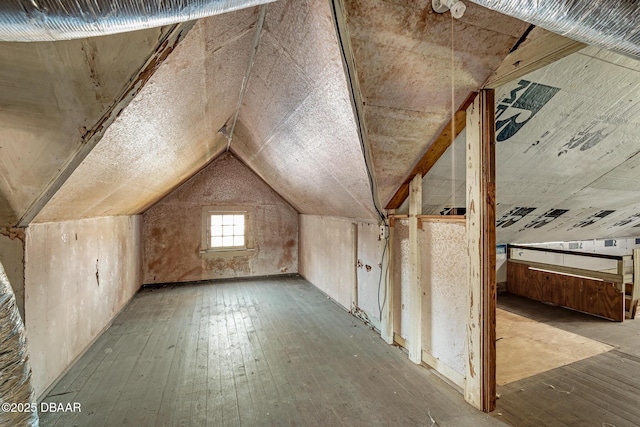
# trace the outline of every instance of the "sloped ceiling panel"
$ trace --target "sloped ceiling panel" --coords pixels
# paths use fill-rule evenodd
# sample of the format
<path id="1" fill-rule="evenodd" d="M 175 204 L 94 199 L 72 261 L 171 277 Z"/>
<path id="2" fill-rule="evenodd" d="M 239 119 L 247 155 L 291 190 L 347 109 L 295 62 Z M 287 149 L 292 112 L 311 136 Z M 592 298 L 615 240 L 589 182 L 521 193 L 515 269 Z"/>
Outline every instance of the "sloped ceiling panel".
<path id="1" fill-rule="evenodd" d="M 199 21 L 152 77 L 145 87 L 111 126 L 101 141 L 36 218 L 36 222 L 60 221 L 65 219 L 140 213 L 191 176 L 226 148 L 227 140 L 219 131 L 235 113 L 243 77 L 249 61 L 258 13 L 254 8 L 216 16 Z"/>
<path id="2" fill-rule="evenodd" d="M 95 126 L 129 82 L 130 78 L 137 72 L 151 55 L 162 33 L 162 28 L 133 33 L 56 43 L 0 43 L 0 226 L 13 226 L 41 194 L 79 147 L 85 132 Z"/>
<path id="3" fill-rule="evenodd" d="M 248 87 L 239 115 L 240 119 L 230 149 L 236 154 L 301 213 L 342 216 L 355 218 L 374 219 L 376 215 L 361 148 L 355 124 L 344 72 L 328 2 L 324 1 L 281 1 L 268 5 L 264 27 Z"/>
<path id="4" fill-rule="evenodd" d="M 450 119 L 452 112 L 451 77 L 453 69 L 455 99 L 453 103 L 456 109 L 472 91 L 478 90 L 498 66 L 527 28 L 528 24 L 469 3 L 462 20 L 454 20 L 449 13 L 441 15 L 433 12 L 431 0 L 394 1 L 384 0 L 345 0 L 348 26 L 364 105 L 365 120 L 374 163 L 379 196 L 382 203 L 386 204 L 409 173 L 413 166 Z M 454 35 L 453 65 L 452 60 L 452 24 Z"/>
<path id="5" fill-rule="evenodd" d="M 590 47 L 502 87 L 496 91 L 496 121 L 497 241 L 504 243 L 531 243 L 639 236 L 640 229 L 640 62 L 609 52 Z M 451 204 L 452 158 L 449 149 L 424 179 L 424 214 L 437 214 Z M 460 175 L 458 163 L 456 177 L 456 201 L 460 196 L 460 181 L 464 186 L 464 174 Z M 456 147 L 465 146 L 460 137 L 456 142 Z M 456 160 L 465 153 L 461 151 L 456 153 Z"/>
<path id="6" fill-rule="evenodd" d="M 497 93 L 497 162 L 498 238 L 506 242 L 535 242 L 629 236 L 640 234 L 640 205 L 640 181 L 637 174 L 640 162 L 640 62 L 620 55 L 590 47 L 501 88 Z"/>

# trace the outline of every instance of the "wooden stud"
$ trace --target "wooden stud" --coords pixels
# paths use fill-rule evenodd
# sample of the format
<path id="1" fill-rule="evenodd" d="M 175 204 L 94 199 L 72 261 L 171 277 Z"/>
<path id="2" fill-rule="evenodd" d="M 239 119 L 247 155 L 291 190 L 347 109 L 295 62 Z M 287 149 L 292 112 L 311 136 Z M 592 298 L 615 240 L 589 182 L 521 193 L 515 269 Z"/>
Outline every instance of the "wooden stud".
<path id="1" fill-rule="evenodd" d="M 620 281 L 617 285 L 624 296 L 625 292 L 625 284 L 624 280 L 625 268 L 625 264 L 624 259 L 622 259 L 617 261 L 617 275 L 620 277 Z"/>
<path id="2" fill-rule="evenodd" d="M 418 175 L 423 178 L 440 158 L 451 144 L 454 139 L 464 130 L 466 123 L 466 110 L 473 101 L 477 93 L 473 92 L 466 99 L 454 115 L 454 135 L 452 139 L 451 130 L 451 122 L 450 120 L 427 149 L 398 190 L 387 204 L 386 209 L 396 209 L 400 207 L 409 194 L 409 183 Z"/>
<path id="3" fill-rule="evenodd" d="M 638 304 L 640 300 L 640 249 L 633 249 L 633 286 L 631 299 L 630 314 L 631 319 L 634 319 L 636 314 Z"/>
<path id="4" fill-rule="evenodd" d="M 391 217 L 387 245 L 387 269 L 385 285 L 385 304 L 383 305 L 383 309 L 381 323 L 381 335 L 382 339 L 389 344 L 394 344 L 394 312 L 393 314 L 394 300 L 393 296 L 394 290 L 394 274 L 393 270 L 394 266 L 393 261 L 393 257 L 395 252 L 394 237 L 393 217 Z"/>
<path id="5" fill-rule="evenodd" d="M 550 64 L 587 46 L 586 45 L 557 34 L 539 28 L 533 30 L 544 33 L 532 40 L 524 44 L 516 50 L 509 54 L 495 72 L 489 79 L 485 85 L 485 88 L 491 88 L 495 89 L 504 84 L 519 78 L 538 69 Z"/>
<path id="6" fill-rule="evenodd" d="M 466 224 L 469 261 L 467 273 L 468 277 L 467 344 L 468 356 L 465 389 L 465 399 L 474 406 L 486 412 L 495 410 L 496 388 L 496 358 L 495 335 L 496 288 L 495 201 L 495 103 L 493 90 L 482 90 L 467 112 L 467 132 L 466 136 L 467 150 L 467 189 Z"/>
<path id="7" fill-rule="evenodd" d="M 424 223 L 432 222 L 441 223 L 455 223 L 466 224 L 466 220 L 465 216 L 459 215 L 452 216 L 446 215 L 419 215 L 418 218 L 419 224 Z"/>
<path id="8" fill-rule="evenodd" d="M 414 176 L 410 184 L 409 193 L 409 280 L 409 301 L 410 306 L 409 313 L 409 320 L 410 329 L 408 335 L 408 345 L 409 359 L 419 365 L 422 361 L 422 296 L 420 271 L 421 267 L 420 262 L 420 256 L 418 242 L 418 220 L 417 215 L 421 214 L 422 210 L 422 176 L 419 174 Z"/>

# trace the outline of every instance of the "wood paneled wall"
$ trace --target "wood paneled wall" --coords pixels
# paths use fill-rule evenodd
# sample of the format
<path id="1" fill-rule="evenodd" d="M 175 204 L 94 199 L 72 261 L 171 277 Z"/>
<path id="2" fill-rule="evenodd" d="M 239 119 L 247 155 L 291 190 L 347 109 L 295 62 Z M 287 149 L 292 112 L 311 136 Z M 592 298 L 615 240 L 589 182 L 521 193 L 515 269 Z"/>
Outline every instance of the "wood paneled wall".
<path id="1" fill-rule="evenodd" d="M 509 261 L 507 272 L 507 291 L 513 294 L 548 303 L 557 305 L 620 322 L 624 320 L 624 295 L 617 287 L 615 283 L 592 279 L 532 269 L 525 263 Z"/>

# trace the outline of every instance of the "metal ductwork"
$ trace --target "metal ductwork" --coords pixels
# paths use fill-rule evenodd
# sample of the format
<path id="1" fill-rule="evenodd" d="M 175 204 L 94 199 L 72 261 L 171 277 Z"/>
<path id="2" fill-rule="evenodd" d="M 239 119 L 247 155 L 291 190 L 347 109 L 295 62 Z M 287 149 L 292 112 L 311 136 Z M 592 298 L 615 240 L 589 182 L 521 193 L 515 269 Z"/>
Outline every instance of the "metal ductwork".
<path id="1" fill-rule="evenodd" d="M 640 1 L 636 0 L 469 0 L 477 4 L 493 10 L 519 19 L 541 27 L 550 31 L 584 43 L 615 51 L 640 60 Z"/>
<path id="2" fill-rule="evenodd" d="M 66 40 L 105 35 L 125 32 L 174 24 L 268 3 L 275 0 L 0 0 L 0 41 L 17 41 L 22 42 Z"/>

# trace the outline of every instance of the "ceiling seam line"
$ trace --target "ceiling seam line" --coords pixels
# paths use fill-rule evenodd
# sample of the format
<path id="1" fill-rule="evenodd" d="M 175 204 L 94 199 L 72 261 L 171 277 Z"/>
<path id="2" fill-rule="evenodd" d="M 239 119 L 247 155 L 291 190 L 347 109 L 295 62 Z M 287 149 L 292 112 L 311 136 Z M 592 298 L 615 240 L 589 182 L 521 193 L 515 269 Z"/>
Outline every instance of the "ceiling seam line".
<path id="1" fill-rule="evenodd" d="M 362 95 L 357 78 L 357 69 L 351 48 L 348 32 L 348 26 L 345 15 L 345 8 L 343 0 L 331 0 L 331 8 L 334 28 L 340 51 L 343 68 L 345 74 L 347 87 L 350 97 L 350 101 L 364 163 L 365 169 L 369 183 L 373 206 L 383 224 L 386 224 L 386 218 L 379 205 L 379 198 L 377 188 L 377 182 L 374 176 L 373 163 L 373 157 L 371 153 L 371 148 L 368 142 L 367 137 L 366 123 L 364 121 L 364 103 L 362 99 Z M 354 64 L 349 63 L 350 58 Z"/>
<path id="2" fill-rule="evenodd" d="M 251 74 L 257 52 L 259 46 L 263 28 L 266 14 L 267 5 L 263 4 L 260 8 L 251 53 L 245 74 L 242 83 L 234 117 L 227 141 L 227 146 L 225 151 L 229 151 L 231 145 L 243 100 L 248 84 L 249 79 Z"/>

